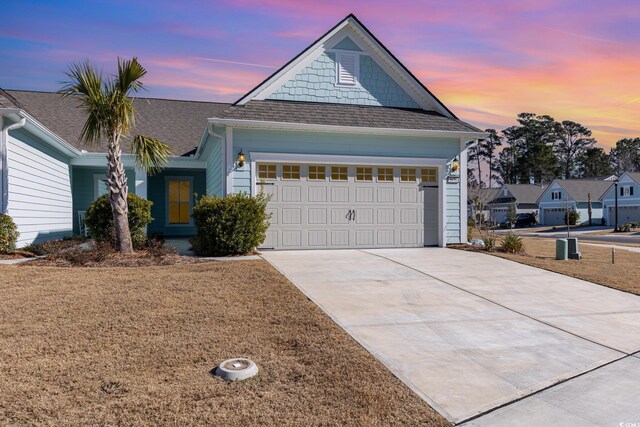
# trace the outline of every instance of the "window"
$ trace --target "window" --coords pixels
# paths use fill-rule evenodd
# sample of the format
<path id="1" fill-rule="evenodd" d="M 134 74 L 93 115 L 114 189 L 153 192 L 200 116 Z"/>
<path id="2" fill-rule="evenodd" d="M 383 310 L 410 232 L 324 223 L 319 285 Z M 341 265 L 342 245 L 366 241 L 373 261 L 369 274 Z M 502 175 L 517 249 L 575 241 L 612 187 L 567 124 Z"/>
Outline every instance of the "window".
<path id="1" fill-rule="evenodd" d="M 172 179 L 167 182 L 168 188 L 168 198 L 169 224 L 190 224 L 191 206 L 191 196 L 192 192 L 191 187 L 191 180 L 182 178 L 175 178 L 177 179 Z"/>
<path id="2" fill-rule="evenodd" d="M 336 74 L 337 78 L 336 85 L 355 86 L 359 78 L 359 55 L 354 53 L 336 53 L 336 60 L 337 65 Z"/>
<path id="3" fill-rule="evenodd" d="M 297 180 L 300 179 L 300 165 L 283 165 L 283 174 L 282 172 L 283 179 L 293 180 Z"/>
<path id="4" fill-rule="evenodd" d="M 552 199 L 553 200 L 561 200 L 562 196 L 562 195 L 561 191 L 554 191 L 551 193 Z"/>
<path id="5" fill-rule="evenodd" d="M 94 186 L 94 200 L 98 198 L 103 195 L 108 193 L 108 189 L 106 177 L 103 175 L 95 174 L 94 176 L 93 174 Z"/>
<path id="6" fill-rule="evenodd" d="M 378 168 L 377 172 L 378 176 L 378 181 L 383 182 L 392 182 L 393 180 L 393 168 Z"/>
<path id="7" fill-rule="evenodd" d="M 321 166 L 311 165 L 309 167 L 309 179 L 312 180 L 325 180 L 326 178 L 326 170 L 325 166 Z"/>
<path id="8" fill-rule="evenodd" d="M 437 169 L 435 168 L 426 168 L 421 170 L 421 178 L 422 182 L 433 183 L 437 182 Z"/>
<path id="9" fill-rule="evenodd" d="M 416 181 L 416 169 L 410 168 L 401 168 L 400 178 L 401 182 L 412 182 Z"/>
<path id="10" fill-rule="evenodd" d="M 332 166 L 331 169 L 331 180 L 340 181 L 346 181 L 347 179 L 347 170 L 348 170 L 346 166 Z"/>
<path id="11" fill-rule="evenodd" d="M 258 167 L 258 178 L 263 179 L 276 179 L 277 174 L 276 171 L 276 165 L 274 164 L 259 164 Z"/>
<path id="12" fill-rule="evenodd" d="M 356 170 L 356 181 L 372 181 L 372 175 L 373 175 L 371 167 L 357 167 Z"/>
<path id="13" fill-rule="evenodd" d="M 632 186 L 627 186 L 623 187 L 620 187 L 620 196 L 626 197 L 633 196 L 634 194 L 634 187 Z"/>

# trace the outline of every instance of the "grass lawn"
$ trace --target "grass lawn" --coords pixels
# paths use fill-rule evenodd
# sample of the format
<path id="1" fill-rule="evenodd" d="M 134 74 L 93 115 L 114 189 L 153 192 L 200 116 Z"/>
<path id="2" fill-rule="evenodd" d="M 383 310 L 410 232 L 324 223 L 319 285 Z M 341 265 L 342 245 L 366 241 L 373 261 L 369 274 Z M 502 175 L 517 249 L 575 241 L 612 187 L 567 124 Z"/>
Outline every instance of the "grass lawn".
<path id="1" fill-rule="evenodd" d="M 611 248 L 584 245 L 580 245 L 580 250 L 584 258 L 579 261 L 575 260 L 559 261 L 555 260 L 555 239 L 535 238 L 523 237 L 526 255 L 518 255 L 494 252 L 494 255 L 563 274 L 640 295 L 640 253 L 616 249 L 616 265 L 611 264 Z"/>
<path id="2" fill-rule="evenodd" d="M 444 426 L 449 424 L 344 332 L 280 274 L 263 261 L 232 262 L 134 268 L 72 268 L 0 266 L 0 420 L 0 424 L 99 425 L 415 425 Z M 243 355 L 256 361 L 261 370 L 258 376 L 243 382 L 229 383 L 209 373 L 221 360 Z"/>

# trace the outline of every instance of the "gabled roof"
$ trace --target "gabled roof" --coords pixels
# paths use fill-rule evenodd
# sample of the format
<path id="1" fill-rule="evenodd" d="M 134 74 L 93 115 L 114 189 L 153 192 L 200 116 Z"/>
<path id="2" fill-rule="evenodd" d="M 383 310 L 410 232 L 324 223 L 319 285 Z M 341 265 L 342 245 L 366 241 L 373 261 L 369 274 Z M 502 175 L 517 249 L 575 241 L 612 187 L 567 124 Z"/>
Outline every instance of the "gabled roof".
<path id="1" fill-rule="evenodd" d="M 350 14 L 324 34 L 300 53 L 238 100 L 234 105 L 242 105 L 254 100 L 263 100 L 290 77 L 319 56 L 320 53 L 328 47 L 331 47 L 342 40 L 347 36 L 354 41 L 358 41 L 367 46 L 378 64 L 395 76 L 396 80 L 424 110 L 433 110 L 444 116 L 455 119 L 455 115 L 407 69 L 358 19 L 355 15 Z"/>
<path id="2" fill-rule="evenodd" d="M 627 175 L 637 183 L 640 184 L 640 172 L 625 172 Z"/>
<path id="3" fill-rule="evenodd" d="M 564 189 L 571 198 L 576 202 L 587 202 L 590 194 L 592 201 L 599 200 L 614 183 L 611 181 L 580 179 L 555 179 L 552 183 L 556 183 Z"/>
<path id="4" fill-rule="evenodd" d="M 506 188 L 512 195 L 515 199 L 517 203 L 529 203 L 533 204 L 537 203 L 539 198 L 545 190 L 545 187 L 543 186 L 532 184 L 505 184 L 502 188 Z"/>
<path id="5" fill-rule="evenodd" d="M 131 134 L 141 134 L 156 138 L 170 145 L 175 156 L 192 154 L 197 147 L 208 118 L 218 115 L 231 104 L 225 103 L 186 101 L 151 98 L 135 98 L 134 105 L 138 114 L 136 125 Z M 79 150 L 96 151 L 106 151 L 106 146 L 95 147 L 88 146 L 79 140 L 85 119 L 82 112 L 72 98 L 63 99 L 58 93 L 15 90 L 0 91 L 0 104 L 4 103 L 2 96 L 4 94 L 6 99 L 11 100 L 60 137 Z M 128 151 L 130 141 L 124 140 L 123 150 Z"/>
<path id="6" fill-rule="evenodd" d="M 373 128 L 446 131 L 453 132 L 482 132 L 478 129 L 457 119 L 446 117 L 434 111 L 374 106 L 364 106 L 349 104 L 339 104 L 292 101 L 260 100 L 252 100 L 243 105 L 232 105 L 215 118 L 222 119 L 307 124 Z"/>
<path id="7" fill-rule="evenodd" d="M 492 188 L 474 188 L 472 191 L 471 189 L 467 192 L 469 201 L 473 201 L 476 197 L 478 199 L 485 204 L 493 202 L 501 188 L 494 187 Z"/>

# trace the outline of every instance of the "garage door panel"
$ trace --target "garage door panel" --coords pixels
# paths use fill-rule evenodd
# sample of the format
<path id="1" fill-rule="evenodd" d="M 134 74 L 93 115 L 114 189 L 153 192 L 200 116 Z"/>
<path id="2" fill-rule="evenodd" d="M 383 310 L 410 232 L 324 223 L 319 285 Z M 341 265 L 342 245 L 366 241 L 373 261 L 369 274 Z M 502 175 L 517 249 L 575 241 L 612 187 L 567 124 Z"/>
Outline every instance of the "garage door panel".
<path id="1" fill-rule="evenodd" d="M 336 203 L 348 203 L 349 201 L 349 188 L 340 186 L 338 187 L 332 187 L 331 190 L 331 202 Z"/>
<path id="2" fill-rule="evenodd" d="M 359 187 L 361 188 L 356 188 L 355 193 L 356 191 L 355 201 L 358 203 L 372 203 L 373 201 L 373 188 L 365 187 L 366 188 Z"/>
<path id="3" fill-rule="evenodd" d="M 298 174 L 288 174 L 287 179 L 283 179 L 283 171 L 294 169 L 279 164 L 276 175 L 263 177 L 274 185 L 262 185 L 266 194 L 273 194 L 267 210 L 273 214 L 264 247 L 287 249 L 322 248 L 420 247 L 424 244 L 434 245 L 438 243 L 439 225 L 438 188 L 423 188 L 416 182 L 402 182 L 400 178 L 400 168 L 395 167 L 392 181 L 388 173 L 379 176 L 378 166 L 372 166 L 373 174 L 365 177 L 368 181 L 356 181 L 356 166 L 347 166 L 347 174 L 331 174 L 331 165 L 326 165 L 326 179 L 322 179 L 315 171 L 310 175 L 310 165 L 300 164 Z M 382 169 L 391 169 L 383 164 Z"/>
<path id="4" fill-rule="evenodd" d="M 381 188 L 377 188 L 377 200 L 375 200 L 379 203 L 394 203 L 395 199 L 394 195 L 396 190 L 392 187 L 383 187 Z"/>
<path id="5" fill-rule="evenodd" d="M 312 224 L 315 225 L 320 224 L 327 225 L 327 208 L 308 208 L 308 224 Z"/>

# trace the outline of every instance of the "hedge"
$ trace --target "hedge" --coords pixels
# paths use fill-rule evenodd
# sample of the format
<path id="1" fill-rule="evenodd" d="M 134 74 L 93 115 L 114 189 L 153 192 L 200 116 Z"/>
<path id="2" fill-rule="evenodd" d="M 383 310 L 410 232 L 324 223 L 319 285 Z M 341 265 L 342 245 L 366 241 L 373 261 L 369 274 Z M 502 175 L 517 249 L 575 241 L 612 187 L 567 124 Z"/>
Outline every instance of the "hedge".
<path id="1" fill-rule="evenodd" d="M 18 232 L 17 227 L 12 218 L 8 215 L 4 214 L 0 214 L 0 253 L 6 253 L 10 252 L 14 250 L 20 233 Z"/>

